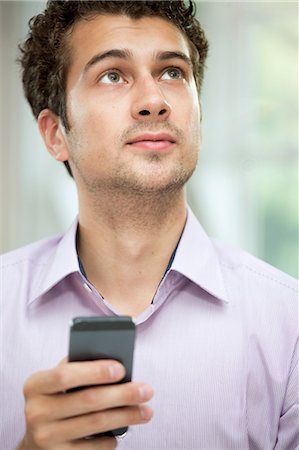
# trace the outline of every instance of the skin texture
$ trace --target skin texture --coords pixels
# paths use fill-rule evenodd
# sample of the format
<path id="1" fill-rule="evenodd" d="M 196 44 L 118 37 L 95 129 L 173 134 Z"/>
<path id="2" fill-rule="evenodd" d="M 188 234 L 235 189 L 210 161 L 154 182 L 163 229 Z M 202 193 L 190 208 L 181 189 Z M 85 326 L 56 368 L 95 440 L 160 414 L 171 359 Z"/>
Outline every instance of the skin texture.
<path id="1" fill-rule="evenodd" d="M 71 130 L 66 140 L 68 156 L 78 187 L 98 198 L 100 193 L 125 191 L 126 195 L 136 196 L 136 191 L 142 194 L 153 191 L 161 191 L 176 185 L 181 188 L 193 171 L 197 160 L 199 133 L 198 127 L 199 115 L 195 83 L 192 74 L 192 68 L 179 59 L 171 59 L 157 63 L 156 56 L 160 51 L 180 51 L 189 56 L 188 44 L 175 27 L 161 19 L 146 18 L 136 21 L 123 17 L 114 17 L 113 24 L 107 21 L 107 17 L 99 17 L 91 22 L 83 22 L 78 26 L 73 35 L 74 51 L 71 56 L 74 62 L 69 73 L 67 87 L 68 94 L 67 101 Z M 173 135 L 177 142 L 168 152 L 142 150 L 125 144 L 135 136 L 149 131 L 154 133 L 165 131 Z M 87 63 L 97 54 L 115 48 L 128 49 L 131 54 L 125 61 L 115 57 L 103 59 L 84 72 Z M 171 74 L 164 70 L 173 65 L 187 72 L 187 80 L 177 73 L 171 80 Z M 113 75 L 120 80 L 113 83 L 107 74 L 102 76 L 107 70 L 115 68 L 119 71 Z M 145 116 L 139 113 L 145 110 L 151 113 Z M 90 39 L 84 40 L 88 29 Z M 122 45 L 118 44 L 120 34 L 122 38 Z"/>
<path id="2" fill-rule="evenodd" d="M 69 161 L 77 187 L 79 200 L 79 225 L 78 252 L 88 278 L 119 313 L 136 316 L 150 304 L 185 224 L 186 212 L 184 185 L 195 169 L 200 145 L 200 109 L 192 68 L 188 63 L 189 51 L 185 37 L 170 23 L 159 18 L 145 18 L 134 21 L 126 17 L 106 15 L 78 22 L 68 40 L 71 62 L 67 78 L 67 113 L 71 128 L 69 132 L 65 131 L 59 118 L 49 110 L 42 111 L 37 122 L 49 153 L 59 161 Z M 113 438 L 82 440 L 84 436 L 129 425 L 148 422 L 152 415 L 151 409 L 143 404 L 152 398 L 153 392 L 150 386 L 133 382 L 120 385 L 105 385 L 122 378 L 123 372 L 110 371 L 112 362 L 106 361 L 71 363 L 64 361 L 49 371 L 34 374 L 28 379 L 24 388 L 27 431 L 19 449 L 41 450 L 94 449 L 113 449 L 116 444 Z M 68 389 L 82 384 L 99 386 L 65 394 Z"/>

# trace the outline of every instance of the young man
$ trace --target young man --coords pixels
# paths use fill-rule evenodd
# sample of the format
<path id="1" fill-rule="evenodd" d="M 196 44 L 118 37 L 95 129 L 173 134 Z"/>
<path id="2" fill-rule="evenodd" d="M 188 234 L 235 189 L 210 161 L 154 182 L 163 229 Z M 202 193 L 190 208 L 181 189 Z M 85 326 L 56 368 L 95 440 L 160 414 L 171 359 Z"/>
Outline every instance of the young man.
<path id="1" fill-rule="evenodd" d="M 161 2 L 50 1 L 45 12 L 32 22 L 30 34 L 22 49 L 23 80 L 26 93 L 48 150 L 54 158 L 66 164 L 76 183 L 79 199 L 79 218 L 66 234 L 36 243 L 2 257 L 3 336 L 5 340 L 2 353 L 3 369 L 1 446 L 5 450 L 17 447 L 21 450 L 112 449 L 117 441 L 109 437 L 84 439 L 90 435 L 129 425 L 129 432 L 117 443 L 119 449 L 203 449 L 261 449 L 292 450 L 299 447 L 297 378 L 298 340 L 296 283 L 293 279 L 249 255 L 210 240 L 186 205 L 184 186 L 195 169 L 201 139 L 199 98 L 207 49 L 205 36 L 193 13 L 193 8 L 180 1 Z M 124 377 L 124 368 L 114 361 L 67 363 L 68 324 L 74 316 L 133 315 L 137 324 L 133 382 L 119 385 L 110 384 Z M 73 392 L 67 390 L 83 385 L 92 387 Z"/>

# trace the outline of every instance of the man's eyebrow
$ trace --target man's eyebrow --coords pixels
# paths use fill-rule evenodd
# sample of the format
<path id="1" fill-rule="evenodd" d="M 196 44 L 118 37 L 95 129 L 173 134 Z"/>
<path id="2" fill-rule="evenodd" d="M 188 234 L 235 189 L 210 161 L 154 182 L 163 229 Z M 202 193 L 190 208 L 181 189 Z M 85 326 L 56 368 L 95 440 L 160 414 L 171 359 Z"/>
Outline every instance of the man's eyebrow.
<path id="1" fill-rule="evenodd" d="M 112 49 L 101 53 L 97 54 L 92 57 L 87 63 L 84 68 L 83 72 L 85 73 L 93 66 L 101 61 L 105 59 L 112 58 L 118 58 L 127 60 L 134 57 L 131 51 L 127 49 Z M 192 67 L 192 62 L 189 56 L 182 52 L 176 51 L 165 51 L 157 53 L 157 59 L 161 61 L 165 61 L 171 59 L 181 59 L 191 67 Z"/>
<path id="2" fill-rule="evenodd" d="M 159 52 L 157 56 L 158 60 L 163 61 L 171 59 L 181 59 L 191 67 L 192 67 L 192 63 L 191 58 L 184 53 L 183 52 L 175 51 L 166 51 L 162 52 Z"/>
<path id="3" fill-rule="evenodd" d="M 113 49 L 97 54 L 92 57 L 87 63 L 84 68 L 84 73 L 85 73 L 93 66 L 99 62 L 105 59 L 109 58 L 113 58 L 128 59 L 132 58 L 132 53 L 127 49 Z"/>

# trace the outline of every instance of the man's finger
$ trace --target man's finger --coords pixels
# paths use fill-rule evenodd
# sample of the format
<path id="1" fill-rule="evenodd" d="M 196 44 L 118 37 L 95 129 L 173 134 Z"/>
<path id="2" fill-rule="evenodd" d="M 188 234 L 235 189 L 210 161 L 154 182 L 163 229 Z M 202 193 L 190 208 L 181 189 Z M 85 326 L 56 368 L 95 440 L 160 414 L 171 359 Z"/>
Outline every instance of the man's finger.
<path id="1" fill-rule="evenodd" d="M 47 421 L 52 421 L 94 412 L 99 412 L 103 410 L 119 407 L 136 405 L 150 400 L 153 395 L 153 389 L 148 385 L 140 383 L 132 383 L 116 384 L 109 386 L 105 385 L 97 387 L 93 387 L 70 393 L 39 397 L 34 403 L 34 399 L 31 403 L 31 407 L 34 407 L 37 415 L 39 410 L 40 414 L 46 414 Z M 28 408 L 30 405 L 28 400 Z"/>
<path id="2" fill-rule="evenodd" d="M 125 374 L 125 369 L 119 362 L 111 360 L 73 362 L 65 364 L 61 363 L 53 369 L 36 373 L 31 376 L 27 381 L 24 387 L 24 392 L 25 398 L 35 394 L 50 394 L 62 392 L 75 387 L 102 384 L 109 384 L 121 380 Z"/>
<path id="3" fill-rule="evenodd" d="M 88 414 L 48 424 L 40 428 L 39 437 L 43 441 L 49 443 L 53 446 L 57 446 L 62 443 L 71 441 L 114 429 L 121 428 L 131 425 L 137 424 L 146 423 L 150 420 L 153 414 L 152 410 L 146 405 L 111 409 L 98 413 Z"/>

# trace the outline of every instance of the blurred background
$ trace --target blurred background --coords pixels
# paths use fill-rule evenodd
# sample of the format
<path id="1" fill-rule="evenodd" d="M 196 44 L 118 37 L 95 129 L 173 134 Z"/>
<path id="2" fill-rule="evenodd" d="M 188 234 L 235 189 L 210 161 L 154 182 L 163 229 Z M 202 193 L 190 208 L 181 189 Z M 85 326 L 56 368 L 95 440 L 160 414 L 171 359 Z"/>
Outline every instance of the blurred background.
<path id="1" fill-rule="evenodd" d="M 298 2 L 265 2 L 261 1 L 213 2 L 197 2 L 198 16 L 206 31 L 210 47 L 202 99 L 203 119 L 203 144 L 198 168 L 188 187 L 188 199 L 195 213 L 210 235 L 244 249 L 294 276 L 298 276 L 298 21 Z M 23 97 L 19 69 L 15 62 L 18 43 L 26 37 L 28 20 L 44 9 L 45 1 L 0 1 L 0 153 L 1 157 L 0 180 L 1 221 L 0 248 L 3 252 L 65 230 L 71 223 L 77 211 L 77 200 L 75 188 L 63 165 L 53 160 L 46 151 L 37 130 L 36 123 Z"/>

